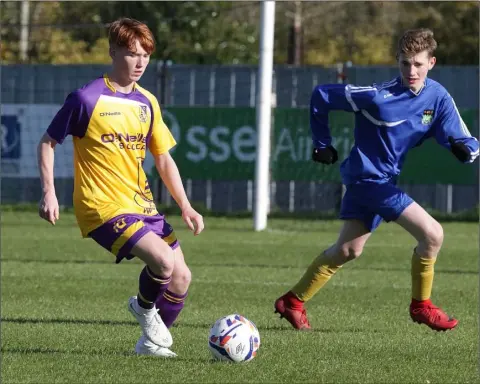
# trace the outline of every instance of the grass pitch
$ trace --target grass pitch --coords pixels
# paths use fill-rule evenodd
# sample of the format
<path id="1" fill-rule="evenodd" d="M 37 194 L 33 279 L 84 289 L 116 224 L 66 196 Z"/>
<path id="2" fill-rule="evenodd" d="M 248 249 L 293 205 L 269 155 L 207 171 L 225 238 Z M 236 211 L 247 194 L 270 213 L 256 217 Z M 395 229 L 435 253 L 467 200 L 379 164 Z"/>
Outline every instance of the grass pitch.
<path id="1" fill-rule="evenodd" d="M 273 314 L 273 301 L 295 283 L 314 257 L 334 241 L 341 223 L 337 221 L 320 221 L 270 220 L 268 232 L 256 233 L 252 231 L 252 220 L 206 218 L 206 231 L 198 238 L 191 235 L 177 216 L 169 220 L 175 228 L 193 275 L 193 280 L 185 308 L 172 332 L 177 359 L 171 360 L 134 356 L 133 349 L 141 331 L 127 310 L 127 298 L 137 292 L 138 276 L 142 266 L 138 260 L 115 265 L 113 256 L 89 240 L 81 239 L 73 214 L 63 214 L 54 228 L 32 213 L 9 212 L 2 215 L 1 294 L 1 382 L 6 383 L 191 383 L 230 382 L 429 383 L 478 382 L 478 224 L 444 223 L 445 237 L 444 247 L 437 261 L 433 297 L 434 302 L 459 319 L 459 326 L 451 332 L 438 333 L 410 321 L 408 310 L 410 295 L 410 258 L 415 242 L 395 224 L 383 224 L 370 240 L 361 258 L 345 266 L 307 306 L 314 332 L 304 333 L 293 331 L 287 322 Z M 208 329 L 218 317 L 236 312 L 243 314 L 257 324 L 262 340 L 258 356 L 251 363 L 238 365 L 212 362 L 207 346 Z"/>

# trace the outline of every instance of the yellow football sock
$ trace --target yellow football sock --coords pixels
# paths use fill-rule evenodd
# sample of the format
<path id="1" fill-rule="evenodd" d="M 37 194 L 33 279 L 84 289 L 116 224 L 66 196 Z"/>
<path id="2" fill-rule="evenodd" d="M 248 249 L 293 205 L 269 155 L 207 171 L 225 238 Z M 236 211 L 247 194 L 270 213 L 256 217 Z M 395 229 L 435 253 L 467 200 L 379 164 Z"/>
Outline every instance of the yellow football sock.
<path id="1" fill-rule="evenodd" d="M 434 265 L 437 258 L 424 258 L 418 255 L 414 252 L 412 256 L 411 268 L 412 284 L 412 298 L 421 301 L 426 300 L 430 298 L 432 289 L 434 274 Z"/>
<path id="2" fill-rule="evenodd" d="M 298 283 L 291 290 L 297 298 L 303 301 L 309 301 L 329 280 L 337 271 L 341 267 L 331 263 L 331 260 L 323 253 L 316 258 L 308 268 Z"/>

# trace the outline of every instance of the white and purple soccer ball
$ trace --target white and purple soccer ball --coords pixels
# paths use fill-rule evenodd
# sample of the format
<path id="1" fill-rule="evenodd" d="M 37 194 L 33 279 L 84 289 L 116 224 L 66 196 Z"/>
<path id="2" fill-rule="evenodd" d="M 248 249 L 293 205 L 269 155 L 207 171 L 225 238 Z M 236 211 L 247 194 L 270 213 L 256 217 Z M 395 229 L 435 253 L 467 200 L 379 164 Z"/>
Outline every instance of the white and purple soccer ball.
<path id="1" fill-rule="evenodd" d="M 260 346 L 260 336 L 255 324 L 243 316 L 238 314 L 231 314 L 217 320 L 211 328 L 208 343 L 209 349 L 212 355 L 216 360 L 233 362 L 237 363 L 250 361 L 255 357 Z"/>

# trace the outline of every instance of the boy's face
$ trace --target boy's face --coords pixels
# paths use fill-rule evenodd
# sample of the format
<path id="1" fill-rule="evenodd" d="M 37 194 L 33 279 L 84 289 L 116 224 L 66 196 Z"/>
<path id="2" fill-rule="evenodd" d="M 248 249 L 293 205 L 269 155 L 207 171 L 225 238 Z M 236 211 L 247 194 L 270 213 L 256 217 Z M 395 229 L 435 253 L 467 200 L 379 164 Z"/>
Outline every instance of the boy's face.
<path id="1" fill-rule="evenodd" d="M 415 92 L 421 89 L 429 70 L 431 70 L 435 64 L 437 58 L 429 56 L 427 51 L 423 51 L 411 57 L 407 57 L 402 54 L 399 55 L 398 60 L 399 67 L 403 83 Z"/>
<path id="2" fill-rule="evenodd" d="M 134 50 L 130 50 L 126 47 L 117 47 L 115 46 L 110 48 L 110 55 L 112 59 L 114 71 L 125 80 L 131 82 L 135 82 L 139 80 L 143 74 L 150 60 L 150 55 L 143 48 L 138 40 L 136 40 Z"/>

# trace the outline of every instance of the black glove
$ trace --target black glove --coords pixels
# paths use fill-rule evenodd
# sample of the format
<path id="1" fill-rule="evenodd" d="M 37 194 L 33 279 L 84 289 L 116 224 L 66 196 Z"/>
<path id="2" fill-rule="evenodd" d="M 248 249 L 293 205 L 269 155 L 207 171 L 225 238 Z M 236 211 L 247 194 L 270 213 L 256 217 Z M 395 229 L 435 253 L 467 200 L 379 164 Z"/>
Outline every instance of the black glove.
<path id="1" fill-rule="evenodd" d="M 330 146 L 320 149 L 314 148 L 312 154 L 312 160 L 320 163 L 330 165 L 335 163 L 338 159 L 338 155 L 337 151 L 334 147 L 330 145 Z"/>
<path id="2" fill-rule="evenodd" d="M 457 159 L 463 163 L 467 162 L 470 158 L 470 151 L 466 145 L 461 142 L 455 142 L 454 137 L 450 136 L 449 135 L 448 140 L 451 146 L 451 150 L 453 154 L 457 157 Z"/>

